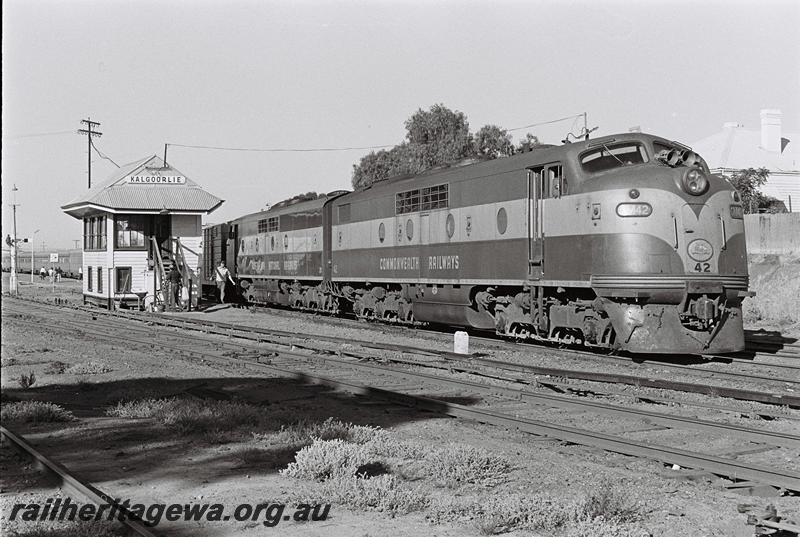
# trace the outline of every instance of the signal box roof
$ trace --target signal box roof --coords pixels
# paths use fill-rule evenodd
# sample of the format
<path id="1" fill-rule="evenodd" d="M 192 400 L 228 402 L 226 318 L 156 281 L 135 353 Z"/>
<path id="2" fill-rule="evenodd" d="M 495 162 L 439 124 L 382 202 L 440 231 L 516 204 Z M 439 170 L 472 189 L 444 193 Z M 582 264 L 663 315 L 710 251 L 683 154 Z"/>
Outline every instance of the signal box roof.
<path id="1" fill-rule="evenodd" d="M 123 166 L 107 179 L 97 184 L 74 200 L 61 207 L 64 212 L 76 218 L 99 212 L 150 214 L 209 214 L 225 201 L 209 193 L 172 166 L 166 164 L 157 156 L 153 155 Z"/>

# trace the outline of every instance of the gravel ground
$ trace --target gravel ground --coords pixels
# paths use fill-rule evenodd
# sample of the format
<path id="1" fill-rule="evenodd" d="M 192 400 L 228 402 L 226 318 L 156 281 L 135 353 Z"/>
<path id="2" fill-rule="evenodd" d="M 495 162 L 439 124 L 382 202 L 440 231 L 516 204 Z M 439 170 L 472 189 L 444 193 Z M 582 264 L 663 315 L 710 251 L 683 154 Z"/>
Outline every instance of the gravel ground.
<path id="1" fill-rule="evenodd" d="M 406 469 L 407 486 L 417 486 L 440 503 L 469 501 L 486 504 L 504 500 L 510 503 L 547 494 L 559 505 L 576 501 L 601 482 L 611 483 L 612 490 L 636 498 L 637 520 L 622 525 L 629 532 L 641 531 L 659 536 L 698 535 L 753 535 L 736 506 L 745 503 L 763 507 L 773 502 L 781 515 L 800 520 L 800 501 L 796 498 L 743 497 L 723 488 L 724 480 L 665 467 L 658 463 L 535 437 L 494 427 L 450 419 L 354 397 L 235 367 L 222 368 L 177 357 L 155 350 L 146 353 L 103 342 L 53 324 L 40 324 L 34 316 L 12 319 L 4 317 L 2 340 L 2 389 L 4 405 L 13 400 L 54 401 L 75 413 L 77 421 L 63 424 L 19 425 L 27 436 L 74 471 L 116 497 L 142 501 L 219 502 L 229 507 L 243 502 L 288 501 L 320 485 L 286 477 L 277 473 L 294 459 L 293 449 L 277 450 L 265 458 L 251 457 L 252 451 L 266 448 L 249 433 L 264 433 L 256 428 L 243 434 L 186 436 L 153 421 L 107 417 L 105 409 L 119 401 L 178 395 L 204 390 L 259 405 L 266 418 L 285 419 L 287 415 L 316 423 L 331 417 L 347 422 L 382 427 L 396 443 L 419 442 L 431 451 L 454 445 L 476 447 L 512 463 L 504 482 L 488 487 L 470 485 L 446 486 Z M 289 522 L 270 529 L 256 523 L 171 524 L 158 527 L 166 535 L 262 535 L 269 531 L 282 535 L 482 535 L 488 530 L 470 513 L 441 520 L 432 506 L 409 514 L 354 510 L 334 504 L 328 521 L 303 524 Z M 24 462 L 4 456 L 1 464 L 14 472 L 3 472 L 1 500 L 3 529 L 9 532 L 30 530 L 23 523 L 7 521 L 8 506 L 13 502 L 45 497 L 52 492 Z M 259 315 L 227 309 L 199 315 L 230 321 L 253 320 L 276 329 L 329 331 L 338 336 L 377 338 L 376 331 L 337 328 L 274 313 Z M 605 418 L 582 419 L 571 417 L 579 426 L 610 430 L 620 425 L 616 420 Z M 19 385 L 18 377 L 31 371 L 36 375 L 36 384 L 25 390 Z M 704 435 L 685 433 L 679 438 L 690 447 L 703 443 Z M 405 337 L 399 343 L 430 347 L 431 340 Z M 749 456 L 767 460 L 796 454 L 769 452 Z M 552 533 L 512 528 L 512 535 L 548 535 Z M 652 440 L 668 431 L 630 434 Z M 784 419 L 758 424 L 769 427 L 782 426 Z M 386 340 L 403 337 L 386 333 Z"/>

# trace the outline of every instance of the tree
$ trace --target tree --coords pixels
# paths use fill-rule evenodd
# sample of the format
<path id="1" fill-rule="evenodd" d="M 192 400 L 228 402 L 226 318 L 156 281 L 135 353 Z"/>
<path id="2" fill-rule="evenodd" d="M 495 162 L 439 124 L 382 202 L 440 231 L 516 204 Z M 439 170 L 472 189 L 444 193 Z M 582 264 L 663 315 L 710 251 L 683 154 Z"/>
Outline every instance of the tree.
<path id="1" fill-rule="evenodd" d="M 511 137 L 506 130 L 494 125 L 486 125 L 479 130 L 474 134 L 473 151 L 478 157 L 488 159 L 495 159 L 504 156 L 511 156 L 516 152 L 511 140 Z"/>
<path id="2" fill-rule="evenodd" d="M 427 111 L 420 109 L 405 122 L 407 140 L 391 149 L 369 153 L 353 166 L 352 184 L 355 189 L 364 188 L 375 182 L 397 175 L 415 174 L 436 166 L 454 163 L 473 154 L 472 137 L 466 116 L 461 112 L 450 110 L 442 104 L 435 104 Z"/>
<path id="3" fill-rule="evenodd" d="M 760 192 L 760 187 L 766 183 L 770 171 L 763 167 L 758 169 L 750 168 L 744 169 L 734 172 L 732 176 L 727 177 L 740 194 L 745 213 L 749 214 L 759 212 L 759 209 L 765 209 L 769 208 L 773 201 L 778 201 L 765 195 Z"/>
<path id="4" fill-rule="evenodd" d="M 389 177 L 417 172 L 410 155 L 410 150 L 405 142 L 389 150 L 381 150 L 377 152 L 371 152 L 360 160 L 358 164 L 353 165 L 352 185 L 355 190 L 365 188 L 374 182 L 383 180 Z"/>
<path id="5" fill-rule="evenodd" d="M 450 165 L 470 157 L 477 157 L 491 159 L 513 155 L 516 151 L 507 131 L 495 125 L 486 125 L 474 135 L 470 133 L 468 120 L 464 113 L 451 110 L 442 104 L 435 104 L 428 110 L 419 109 L 405 122 L 406 132 L 406 140 L 392 149 L 369 153 L 353 166 L 352 185 L 356 189 L 366 188 L 373 183 L 396 175 L 417 174 L 437 166 Z M 528 133 L 526 140 L 529 145 L 539 145 L 538 138 Z"/>
<path id="6" fill-rule="evenodd" d="M 538 137 L 530 133 L 526 133 L 525 138 L 521 140 L 515 151 L 518 153 L 524 152 L 529 150 L 532 148 L 542 145 Z"/>
<path id="7" fill-rule="evenodd" d="M 469 124 L 464 113 L 451 110 L 442 104 L 435 104 L 427 111 L 420 109 L 405 122 L 407 133 L 406 137 L 411 151 L 411 157 L 424 169 L 440 165 L 453 163 L 472 155 L 472 137 L 469 131 Z"/>

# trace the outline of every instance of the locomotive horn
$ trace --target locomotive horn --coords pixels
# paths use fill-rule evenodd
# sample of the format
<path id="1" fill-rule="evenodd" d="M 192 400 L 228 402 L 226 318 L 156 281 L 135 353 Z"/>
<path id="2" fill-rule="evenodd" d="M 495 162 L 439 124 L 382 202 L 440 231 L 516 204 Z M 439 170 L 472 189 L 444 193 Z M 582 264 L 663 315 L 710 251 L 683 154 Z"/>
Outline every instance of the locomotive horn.
<path id="1" fill-rule="evenodd" d="M 692 151 L 687 150 L 682 154 L 681 158 L 682 162 L 685 166 L 690 167 L 696 163 L 698 158 L 697 154 Z"/>
<path id="2" fill-rule="evenodd" d="M 681 160 L 681 153 L 675 149 L 670 149 L 665 158 L 666 161 L 669 166 L 674 167 L 678 165 Z"/>

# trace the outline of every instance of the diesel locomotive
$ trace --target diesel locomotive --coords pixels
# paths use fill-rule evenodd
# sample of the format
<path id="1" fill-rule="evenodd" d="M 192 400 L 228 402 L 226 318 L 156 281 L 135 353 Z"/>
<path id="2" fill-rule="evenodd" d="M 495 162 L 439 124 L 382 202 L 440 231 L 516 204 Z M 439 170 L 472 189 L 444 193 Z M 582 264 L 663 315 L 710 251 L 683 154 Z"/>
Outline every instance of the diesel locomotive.
<path id="1" fill-rule="evenodd" d="M 501 336 L 644 353 L 695 353 L 740 351 L 744 346 L 741 300 L 749 293 L 742 206 L 739 194 L 724 177 L 710 174 L 706 161 L 682 144 L 642 133 L 627 133 L 534 150 L 501 159 L 435 169 L 419 175 L 389 179 L 355 192 L 337 191 L 313 200 L 282 204 L 206 230 L 205 275 L 223 257 L 235 274 L 244 301 L 403 323 L 435 323 L 494 331 Z"/>

